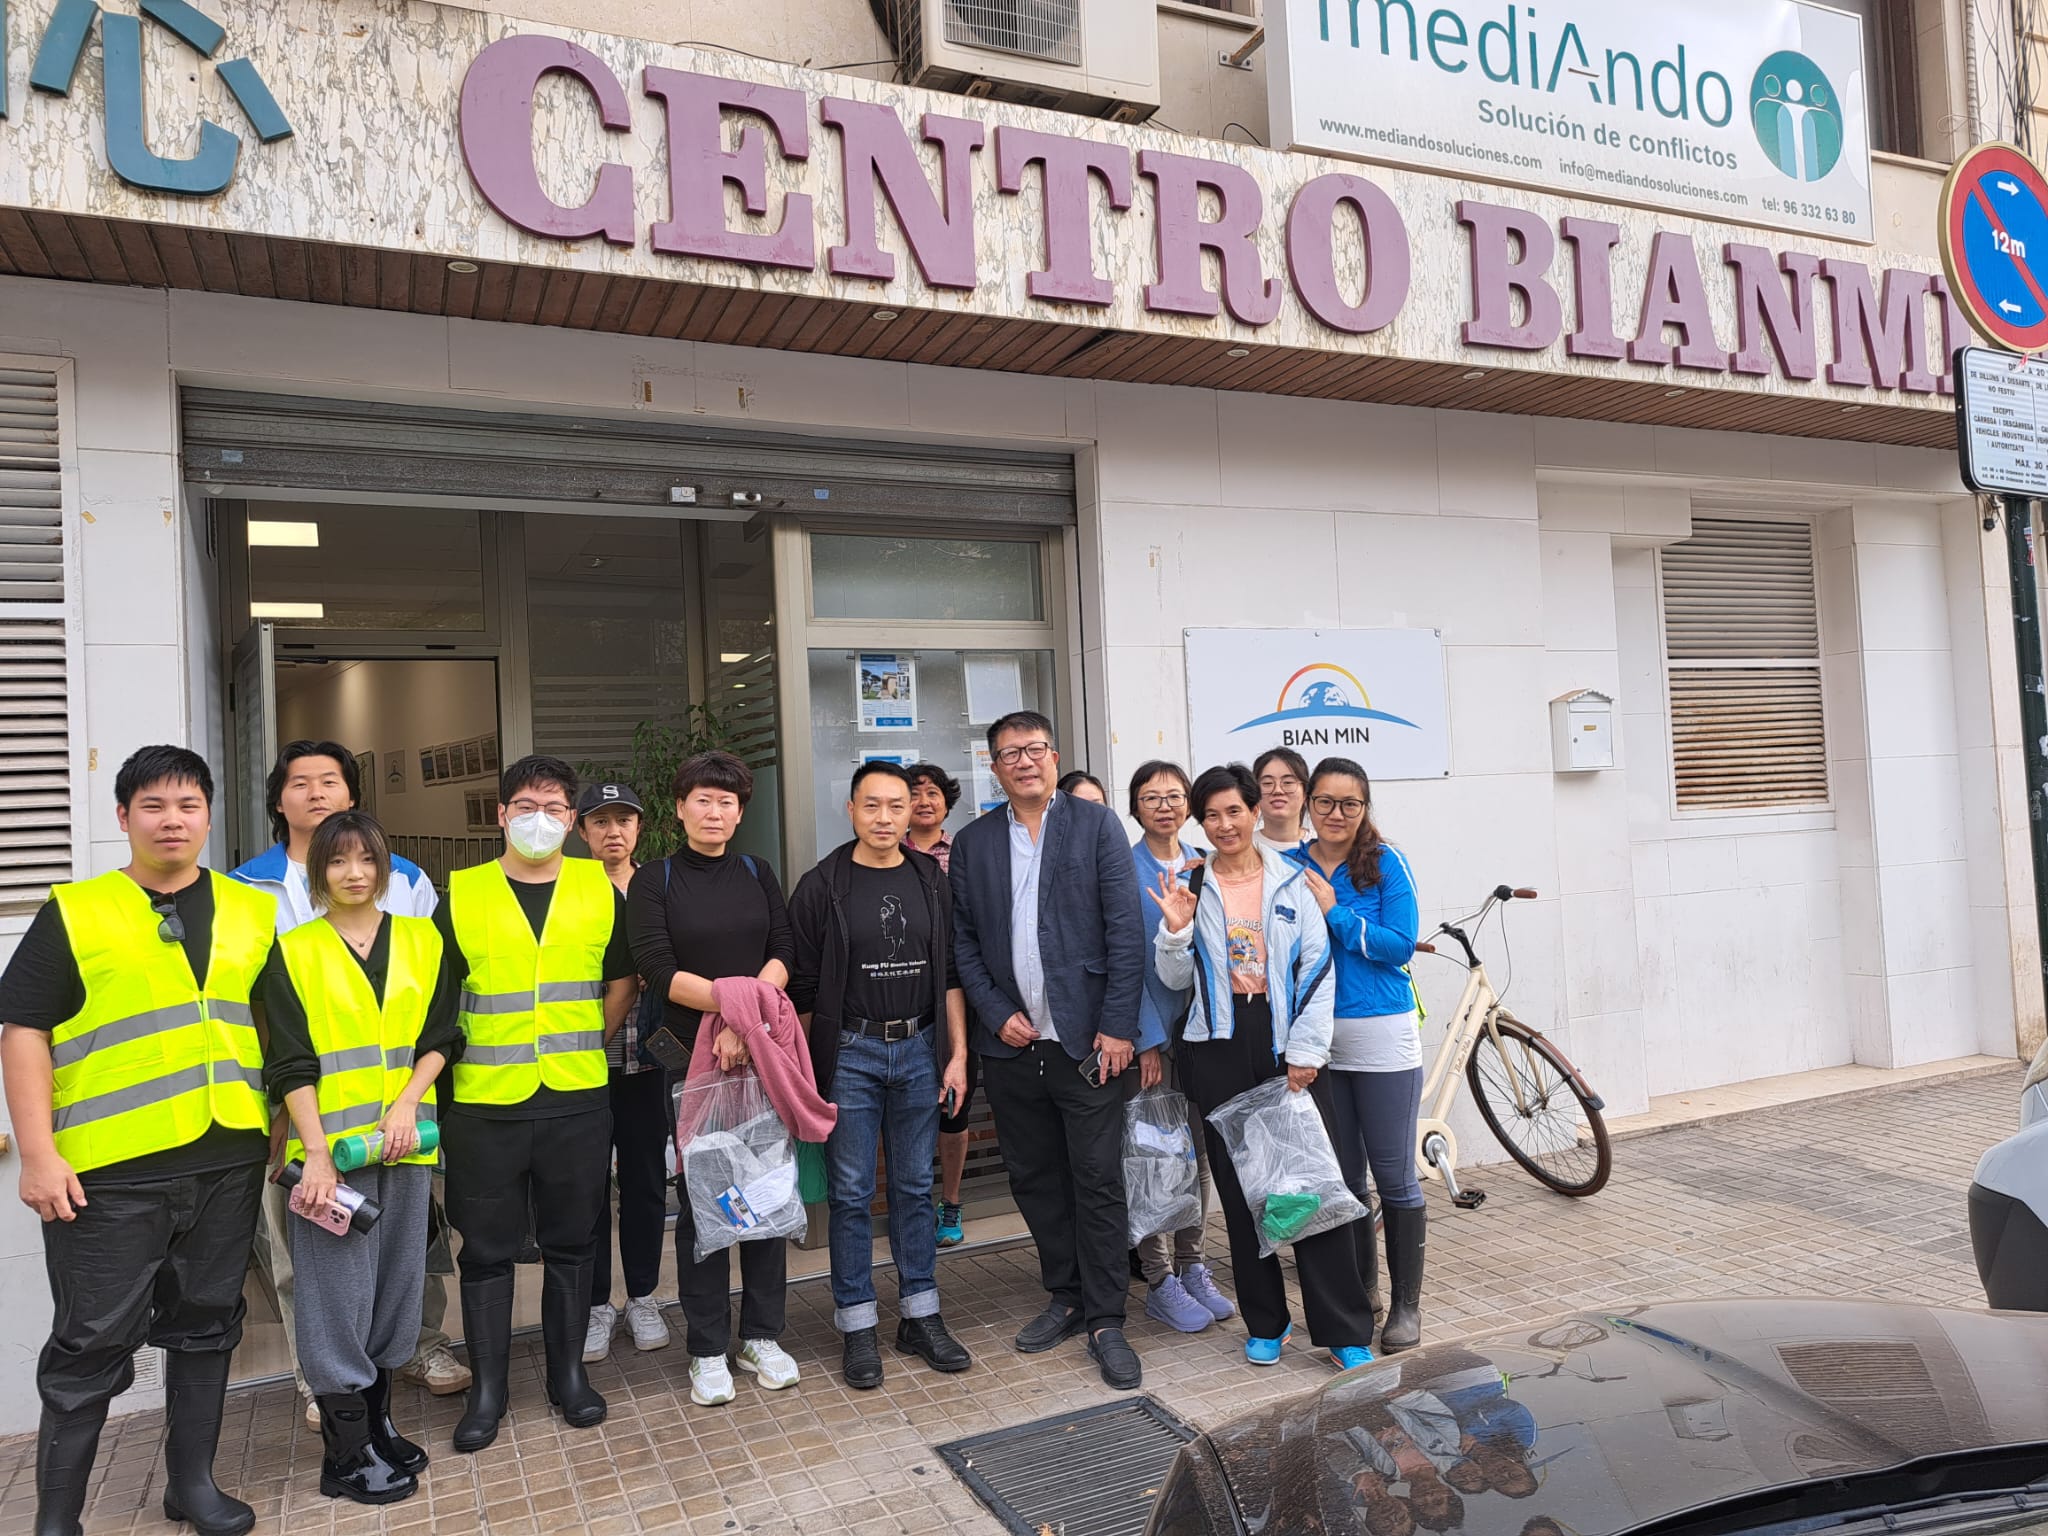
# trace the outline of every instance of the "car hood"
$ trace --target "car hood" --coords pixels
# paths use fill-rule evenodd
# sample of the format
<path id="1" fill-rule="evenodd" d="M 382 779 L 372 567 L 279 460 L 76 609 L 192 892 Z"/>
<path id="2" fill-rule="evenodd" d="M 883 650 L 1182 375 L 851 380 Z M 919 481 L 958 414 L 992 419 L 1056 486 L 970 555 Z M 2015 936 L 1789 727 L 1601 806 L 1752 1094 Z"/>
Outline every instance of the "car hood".
<path id="1" fill-rule="evenodd" d="M 1656 1520 L 1766 1489 L 1889 1468 L 1922 1457 L 1987 1446 L 2048 1442 L 2048 1318 L 1868 1302 L 1770 1300 L 1671 1304 L 1583 1314 L 1412 1351 L 1344 1374 L 1317 1391 L 1233 1421 L 1208 1435 L 1250 1532 L 1388 1536 L 1453 1530 L 1465 1536 L 1614 1536 Z"/>

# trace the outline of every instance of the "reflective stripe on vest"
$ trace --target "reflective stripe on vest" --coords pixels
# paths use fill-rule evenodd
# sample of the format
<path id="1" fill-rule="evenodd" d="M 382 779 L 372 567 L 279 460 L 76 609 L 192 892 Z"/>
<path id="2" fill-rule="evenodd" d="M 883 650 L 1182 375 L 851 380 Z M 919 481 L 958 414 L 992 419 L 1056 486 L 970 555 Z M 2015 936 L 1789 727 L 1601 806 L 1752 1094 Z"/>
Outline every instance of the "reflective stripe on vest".
<path id="1" fill-rule="evenodd" d="M 319 1067 L 317 1099 L 321 1125 L 330 1147 L 341 1137 L 373 1132 L 412 1077 L 416 1044 L 440 975 L 443 945 L 439 931 L 429 919 L 393 915 L 390 922 L 389 959 L 381 1006 L 364 970 L 333 925 L 321 918 L 294 928 L 279 940 L 290 978 L 306 1016 Z M 433 1165 L 437 1153 L 419 1151 L 402 1162 Z M 287 1145 L 287 1159 L 303 1156 L 303 1145 L 294 1134 Z M 417 1117 L 423 1121 L 433 1118 L 424 1100 Z"/>
<path id="2" fill-rule="evenodd" d="M 80 1173 L 187 1145 L 215 1126 L 262 1132 L 269 1123 L 262 1082 L 262 1055 L 249 1002 L 275 936 L 275 901 L 263 893 L 209 871 L 214 907 L 205 981 L 194 977 L 183 944 L 163 942 L 149 894 L 126 875 L 117 871 L 52 890 L 86 995 L 81 1011 L 52 1031 L 52 1123 L 59 1155 Z"/>
<path id="3" fill-rule="evenodd" d="M 453 872 L 448 886 L 450 920 L 469 972 L 462 980 L 461 1006 L 466 1045 L 453 1073 L 456 1101 L 503 1106 L 523 1102 L 543 1087 L 562 1092 L 605 1087 L 610 1075 L 604 1056 L 604 960 L 612 935 L 616 894 L 600 863 L 593 859 L 564 858 L 539 941 L 499 862 Z"/>

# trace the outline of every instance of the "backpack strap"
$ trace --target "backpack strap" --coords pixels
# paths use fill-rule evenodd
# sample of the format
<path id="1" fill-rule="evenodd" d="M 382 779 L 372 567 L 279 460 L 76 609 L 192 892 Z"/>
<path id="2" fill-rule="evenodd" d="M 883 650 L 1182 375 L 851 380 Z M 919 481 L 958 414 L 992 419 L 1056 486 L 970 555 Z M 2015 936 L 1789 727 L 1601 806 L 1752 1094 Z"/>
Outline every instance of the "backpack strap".
<path id="1" fill-rule="evenodd" d="M 1189 873 L 1189 889 L 1198 899 L 1203 887 L 1207 867 L 1207 863 L 1204 861 L 1195 865 Z"/>

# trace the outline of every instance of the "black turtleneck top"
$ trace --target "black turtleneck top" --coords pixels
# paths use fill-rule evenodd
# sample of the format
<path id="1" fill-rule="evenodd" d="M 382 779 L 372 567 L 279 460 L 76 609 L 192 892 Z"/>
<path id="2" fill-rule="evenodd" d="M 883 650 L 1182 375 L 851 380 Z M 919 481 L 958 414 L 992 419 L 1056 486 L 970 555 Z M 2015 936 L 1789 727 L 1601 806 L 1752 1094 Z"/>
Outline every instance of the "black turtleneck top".
<path id="1" fill-rule="evenodd" d="M 685 847 L 667 859 L 644 864 L 632 877 L 627 898 L 629 932 L 634 959 L 649 988 L 665 999 L 678 970 L 714 979 L 756 975 L 772 959 L 791 967 L 796 951 L 784 899 L 775 875 L 765 860 L 730 850 L 714 858 Z M 693 1048 L 701 1013 L 668 1000 L 664 1021 L 686 1048 Z"/>

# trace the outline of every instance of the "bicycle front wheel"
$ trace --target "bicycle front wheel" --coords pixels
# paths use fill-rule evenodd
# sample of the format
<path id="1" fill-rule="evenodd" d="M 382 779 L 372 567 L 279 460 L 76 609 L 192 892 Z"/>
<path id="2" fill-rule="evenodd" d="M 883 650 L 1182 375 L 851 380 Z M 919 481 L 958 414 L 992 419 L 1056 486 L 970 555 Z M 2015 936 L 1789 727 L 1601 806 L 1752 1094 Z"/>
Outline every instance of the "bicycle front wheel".
<path id="1" fill-rule="evenodd" d="M 1523 1169 L 1551 1190 L 1573 1197 L 1589 1196 L 1604 1187 L 1611 1173 L 1611 1144 L 1601 1113 L 1591 1102 L 1569 1064 L 1551 1043 L 1503 1011 L 1494 1016 L 1498 1037 L 1483 1029 L 1467 1064 L 1467 1079 L 1484 1120 L 1501 1144 Z"/>

